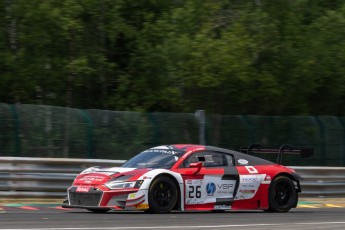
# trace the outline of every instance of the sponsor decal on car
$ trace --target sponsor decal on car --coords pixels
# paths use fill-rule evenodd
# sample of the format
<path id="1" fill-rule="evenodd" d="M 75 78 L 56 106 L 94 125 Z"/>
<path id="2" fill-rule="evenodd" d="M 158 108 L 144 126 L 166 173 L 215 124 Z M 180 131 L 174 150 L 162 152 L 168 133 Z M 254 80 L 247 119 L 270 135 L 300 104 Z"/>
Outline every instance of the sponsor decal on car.
<path id="1" fill-rule="evenodd" d="M 162 153 L 166 154 L 173 155 L 180 153 L 181 152 L 169 149 L 149 149 L 144 151 L 145 152 L 153 152 Z"/>
<path id="2" fill-rule="evenodd" d="M 252 184 L 259 185 L 261 181 L 262 182 L 265 179 L 266 175 L 267 174 L 257 174 L 255 175 L 240 175 L 240 183 L 243 184 Z"/>
<path id="3" fill-rule="evenodd" d="M 271 176 L 267 175 L 266 174 L 265 181 L 271 181 Z"/>
<path id="4" fill-rule="evenodd" d="M 139 204 L 135 207 L 138 209 L 148 209 L 149 208 L 149 204 Z"/>
<path id="5" fill-rule="evenodd" d="M 134 199 L 136 197 L 136 193 L 132 193 L 128 195 L 128 199 Z"/>
<path id="6" fill-rule="evenodd" d="M 201 190 L 203 180 L 199 179 L 194 179 L 196 180 L 186 180 L 186 193 L 185 195 L 187 204 L 197 204 L 204 200 L 205 192 Z"/>
<path id="7" fill-rule="evenodd" d="M 231 209 L 231 206 L 229 205 L 214 205 L 214 209 L 219 210 L 227 210 Z"/>
<path id="8" fill-rule="evenodd" d="M 240 189 L 237 195 L 236 196 L 235 200 L 238 200 L 249 199 L 253 198 L 257 191 L 258 190 L 248 190 Z"/>
<path id="9" fill-rule="evenodd" d="M 107 176 L 99 175 L 87 175 L 83 177 L 78 180 L 83 181 L 86 183 L 97 182 L 103 182 L 103 180 L 107 178 Z"/>
<path id="10" fill-rule="evenodd" d="M 248 171 L 250 174 L 254 174 L 258 173 L 257 169 L 253 166 L 245 166 L 245 167 Z"/>
<path id="11" fill-rule="evenodd" d="M 212 182 L 211 182 L 207 184 L 206 187 L 206 192 L 208 196 L 213 196 L 216 191 L 216 185 Z"/>
<path id="12" fill-rule="evenodd" d="M 242 165 L 247 165 L 248 163 L 248 161 L 244 159 L 238 159 L 238 163 Z"/>
<path id="13" fill-rule="evenodd" d="M 266 175 L 265 179 L 260 183 L 263 184 L 270 184 L 271 182 L 271 176 L 267 175 Z"/>
<path id="14" fill-rule="evenodd" d="M 267 174 L 251 174 L 249 175 L 240 175 L 240 183 L 238 192 L 236 195 L 235 200 L 250 199 L 254 197 L 257 192 L 262 181 L 265 179 L 266 175 Z"/>
<path id="15" fill-rule="evenodd" d="M 257 186 L 254 184 L 241 184 L 241 188 L 252 189 L 252 188 L 256 188 Z"/>
<path id="16" fill-rule="evenodd" d="M 255 192 L 255 190 L 244 190 L 240 189 L 242 190 L 238 191 L 244 194 L 254 194 Z"/>
<path id="17" fill-rule="evenodd" d="M 79 186 L 78 188 L 77 186 L 76 192 L 89 192 L 89 191 L 91 187 Z"/>

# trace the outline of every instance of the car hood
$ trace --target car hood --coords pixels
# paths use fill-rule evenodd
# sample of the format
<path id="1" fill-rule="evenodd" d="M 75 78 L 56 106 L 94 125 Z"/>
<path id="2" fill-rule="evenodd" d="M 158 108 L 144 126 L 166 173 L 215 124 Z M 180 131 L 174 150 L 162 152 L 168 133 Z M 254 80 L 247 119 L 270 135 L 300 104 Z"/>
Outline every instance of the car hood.
<path id="1" fill-rule="evenodd" d="M 126 180 L 127 181 L 131 181 L 135 180 L 145 173 L 153 169 L 144 168 L 146 169 L 128 168 L 118 167 L 104 168 L 92 167 L 85 170 L 80 174 L 77 176 L 73 183 L 75 185 L 93 185 L 91 186 L 103 184 L 112 179 L 125 176 Z"/>

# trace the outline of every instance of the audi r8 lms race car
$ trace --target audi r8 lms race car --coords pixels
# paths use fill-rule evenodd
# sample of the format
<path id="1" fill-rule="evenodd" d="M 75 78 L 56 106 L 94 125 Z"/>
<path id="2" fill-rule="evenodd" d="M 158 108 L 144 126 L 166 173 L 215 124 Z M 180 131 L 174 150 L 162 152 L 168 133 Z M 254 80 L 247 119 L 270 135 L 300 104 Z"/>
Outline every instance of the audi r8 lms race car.
<path id="1" fill-rule="evenodd" d="M 64 202 L 63 207 L 68 208 L 81 208 L 96 212 L 106 212 L 110 210 L 142 210 L 152 213 L 166 213 L 173 210 L 188 211 L 261 210 L 275 212 L 286 212 L 297 206 L 298 194 L 301 190 L 300 182 L 301 178 L 294 170 L 280 164 L 283 154 L 300 154 L 303 158 L 312 155 L 313 149 L 306 149 L 294 148 L 288 145 L 283 145 L 279 148 L 262 147 L 258 144 L 243 148 L 239 151 L 235 151 L 211 146 L 180 144 L 154 147 L 143 151 L 126 162 L 120 167 L 103 168 L 99 167 L 92 167 L 85 170 L 76 177 L 71 187 L 67 189 L 68 199 Z M 276 163 L 254 156 L 257 153 L 275 153 L 278 157 Z"/>

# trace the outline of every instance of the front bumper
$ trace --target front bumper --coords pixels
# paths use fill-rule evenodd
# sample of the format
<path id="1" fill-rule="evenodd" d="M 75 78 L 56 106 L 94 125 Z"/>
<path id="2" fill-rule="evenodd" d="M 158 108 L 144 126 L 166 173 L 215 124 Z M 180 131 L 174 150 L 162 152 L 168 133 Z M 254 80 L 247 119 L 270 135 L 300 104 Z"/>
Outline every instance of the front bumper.
<path id="1" fill-rule="evenodd" d="M 78 186 L 73 186 L 68 189 L 68 198 L 67 202 L 62 205 L 63 208 L 71 208 L 94 209 L 101 209 L 108 208 L 118 210 L 139 210 L 137 209 L 143 210 L 148 208 L 146 197 L 146 193 L 143 191 L 138 192 L 138 189 L 114 190 L 104 191 L 98 188 L 90 187 L 87 192 L 83 191 L 83 192 L 78 191 Z"/>

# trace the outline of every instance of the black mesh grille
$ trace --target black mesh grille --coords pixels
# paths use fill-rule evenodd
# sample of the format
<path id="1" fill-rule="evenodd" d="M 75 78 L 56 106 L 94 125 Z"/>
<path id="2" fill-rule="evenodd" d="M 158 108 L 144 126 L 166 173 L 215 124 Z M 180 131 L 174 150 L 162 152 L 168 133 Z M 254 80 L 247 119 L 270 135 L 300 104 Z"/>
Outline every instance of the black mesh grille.
<path id="1" fill-rule="evenodd" d="M 76 192 L 75 190 L 71 189 L 69 192 L 69 197 L 70 205 L 85 206 L 99 206 L 100 200 L 102 196 L 102 191 L 98 191 L 80 192 Z"/>

